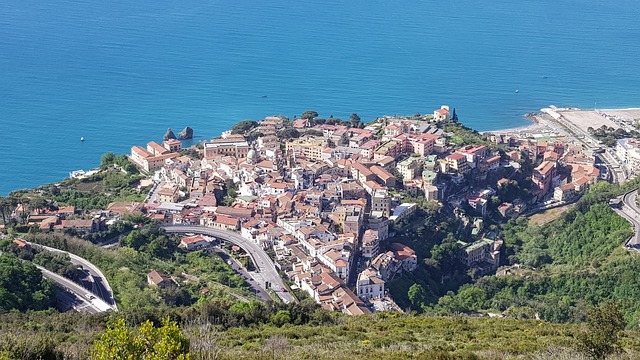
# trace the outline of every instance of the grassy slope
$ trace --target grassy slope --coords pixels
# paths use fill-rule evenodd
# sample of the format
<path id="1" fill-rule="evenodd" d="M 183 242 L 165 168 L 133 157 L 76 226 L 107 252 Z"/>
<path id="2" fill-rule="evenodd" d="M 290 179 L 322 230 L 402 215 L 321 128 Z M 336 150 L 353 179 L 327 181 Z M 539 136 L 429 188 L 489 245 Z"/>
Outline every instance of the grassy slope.
<path id="1" fill-rule="evenodd" d="M 579 325 L 553 324 L 532 320 L 461 317 L 433 317 L 406 315 L 355 317 L 337 316 L 336 325 L 286 325 L 280 328 L 268 325 L 234 328 L 224 331 L 213 331 L 210 337 L 213 350 L 219 351 L 219 359 L 353 359 L 368 358 L 375 359 L 494 359 L 537 359 L 550 358 L 552 354 L 563 354 L 563 359 L 581 358 L 575 352 L 575 336 L 580 330 Z M 76 353 L 78 359 L 85 358 L 92 343 L 104 329 L 105 316 L 80 316 L 71 313 L 46 315 L 41 314 L 0 314 L 0 350 L 12 341 L 21 341 L 32 345 L 47 342 L 53 343 L 56 349 Z M 626 352 L 631 359 L 640 354 L 640 340 L 636 331 L 627 331 L 622 338 Z M 195 350 L 205 342 L 205 335 L 192 339 L 192 356 L 199 359 Z M 186 324 L 182 324 L 182 331 L 189 336 L 191 328 Z"/>

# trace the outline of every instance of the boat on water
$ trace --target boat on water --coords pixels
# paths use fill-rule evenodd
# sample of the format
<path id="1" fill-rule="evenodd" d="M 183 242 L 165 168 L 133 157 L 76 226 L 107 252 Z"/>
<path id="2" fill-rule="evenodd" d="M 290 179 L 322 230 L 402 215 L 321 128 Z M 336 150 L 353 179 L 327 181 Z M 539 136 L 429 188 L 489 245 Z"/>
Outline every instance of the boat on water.
<path id="1" fill-rule="evenodd" d="M 85 140 L 84 137 L 81 137 L 80 140 L 81 142 Z"/>

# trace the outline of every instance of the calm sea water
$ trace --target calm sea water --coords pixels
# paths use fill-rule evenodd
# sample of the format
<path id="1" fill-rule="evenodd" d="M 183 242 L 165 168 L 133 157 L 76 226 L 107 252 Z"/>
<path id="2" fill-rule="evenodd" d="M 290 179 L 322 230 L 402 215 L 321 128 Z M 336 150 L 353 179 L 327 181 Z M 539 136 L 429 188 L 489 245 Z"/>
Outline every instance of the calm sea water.
<path id="1" fill-rule="evenodd" d="M 241 119 L 259 119 L 276 113 L 291 116 L 313 108 L 323 116 L 347 117 L 355 111 L 366 121 L 385 114 L 429 113 L 444 103 L 455 107 L 463 123 L 483 131 L 525 124 L 522 115 L 550 104 L 591 108 L 640 106 L 640 2 L 634 0 L 442 1 L 256 1 L 71 1 L 5 0 L 0 2 L 0 194 L 62 179 L 72 170 L 94 168 L 103 152 L 126 153 L 132 145 L 160 139 L 169 126 L 176 132 L 189 125 L 200 139 L 214 137 Z"/>

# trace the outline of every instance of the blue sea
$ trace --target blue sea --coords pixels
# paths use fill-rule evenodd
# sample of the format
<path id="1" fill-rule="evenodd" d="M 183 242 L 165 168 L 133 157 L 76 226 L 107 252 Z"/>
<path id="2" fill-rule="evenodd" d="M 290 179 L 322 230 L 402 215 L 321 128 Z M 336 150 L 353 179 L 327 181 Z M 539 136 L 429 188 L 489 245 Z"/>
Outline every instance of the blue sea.
<path id="1" fill-rule="evenodd" d="M 4 0 L 0 2 L 0 194 L 61 180 L 72 170 L 96 167 L 103 152 L 127 153 L 132 145 L 160 139 L 168 127 L 177 132 L 190 125 L 199 140 L 215 137 L 238 121 L 280 114 L 292 117 L 312 108 L 322 115 L 346 118 L 354 111 L 367 121 L 382 115 L 430 113 L 444 103 L 455 108 L 462 122 L 481 131 L 525 125 L 523 114 L 551 105 L 588 108 L 640 107 L 640 3 L 636 0 L 505 0 L 483 1 L 462 0 L 242 1 L 175 1 Z"/>

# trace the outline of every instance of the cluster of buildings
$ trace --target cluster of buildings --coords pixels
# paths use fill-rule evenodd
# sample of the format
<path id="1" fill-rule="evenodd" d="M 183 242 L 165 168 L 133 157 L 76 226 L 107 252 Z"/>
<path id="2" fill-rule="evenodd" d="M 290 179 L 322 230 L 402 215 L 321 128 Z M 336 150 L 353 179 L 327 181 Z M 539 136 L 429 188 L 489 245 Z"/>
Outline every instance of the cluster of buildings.
<path id="1" fill-rule="evenodd" d="M 160 186 L 145 208 L 151 217 L 166 224 L 194 224 L 216 228 L 239 231 L 243 237 L 275 252 L 277 265 L 300 288 L 325 307 L 353 314 L 368 311 L 366 300 L 387 296 L 384 284 L 400 271 L 411 271 L 418 264 L 414 251 L 399 244 L 387 244 L 390 224 L 410 217 L 417 209 L 417 204 L 400 204 L 390 192 L 400 185 L 417 194 L 427 188 L 431 200 L 438 200 L 438 189 L 435 185 L 439 167 L 436 151 L 447 148 L 441 131 L 434 122 L 448 119 L 448 107 L 436 110 L 433 122 L 392 118 L 386 118 L 374 125 L 363 129 L 327 124 L 312 126 L 310 120 L 300 119 L 291 124 L 303 135 L 283 143 L 275 134 L 286 127 L 284 119 L 270 116 L 259 123 L 254 132 L 261 135 L 250 140 L 242 135 L 224 133 L 222 137 L 204 143 L 201 160 L 179 155 L 181 148 L 171 140 L 160 144 L 151 141 L 145 148 L 133 146 L 129 159 L 144 171 L 151 172 Z M 222 205 L 217 203 L 224 193 L 224 184 L 236 183 L 237 196 L 233 204 Z M 367 267 L 358 275 L 355 254 L 362 248 L 366 250 Z M 193 249 L 205 244 L 200 241 L 188 242 L 181 247 Z M 354 293 L 344 284 L 358 282 Z"/>
<path id="2" fill-rule="evenodd" d="M 27 225 L 32 226 L 36 226 L 42 232 L 74 230 L 82 234 L 88 234 L 106 230 L 108 216 L 102 211 L 86 211 L 78 210 L 73 206 L 69 206 L 61 207 L 56 210 L 45 208 L 25 209 L 23 204 L 19 204 L 13 214 L 16 219 L 25 216 Z"/>
<path id="3" fill-rule="evenodd" d="M 599 169 L 596 165 L 596 157 L 594 152 L 580 145 L 572 144 L 558 140 L 527 138 L 493 136 L 493 140 L 498 144 L 504 144 L 518 149 L 506 154 L 513 160 L 519 160 L 525 155 L 532 163 L 540 163 L 533 169 L 532 178 L 532 193 L 537 201 L 552 199 L 559 202 L 573 200 L 583 193 L 590 185 L 599 181 L 602 176 Z"/>
<path id="4" fill-rule="evenodd" d="M 274 253 L 274 263 L 294 284 L 326 309 L 356 315 L 373 311 L 372 303 L 388 297 L 386 284 L 401 273 L 414 271 L 419 263 L 416 253 L 410 247 L 389 240 L 394 225 L 412 218 L 418 208 L 417 203 L 404 203 L 392 195 L 399 189 L 428 201 L 446 203 L 471 231 L 471 242 L 459 242 L 466 254 L 467 266 L 488 272 L 499 267 L 502 241 L 483 229 L 484 220 L 491 208 L 507 219 L 521 212 L 527 205 L 517 199 L 511 202 L 496 201 L 497 194 L 514 183 L 506 174 L 517 172 L 524 160 L 533 164 L 529 204 L 544 201 L 568 202 L 576 199 L 602 176 L 591 151 L 558 139 L 502 134 L 487 134 L 495 146 L 481 145 L 453 146 L 438 123 L 456 117 L 443 105 L 431 115 L 417 119 L 385 116 L 362 128 L 331 124 L 314 125 L 313 119 L 296 119 L 291 123 L 280 117 L 267 117 L 246 135 L 223 132 L 222 137 L 204 142 L 199 157 L 184 155 L 180 141 L 148 142 L 145 147 L 132 146 L 129 160 L 143 171 L 152 175 L 155 186 L 145 203 L 113 203 L 105 210 L 89 212 L 66 207 L 57 210 L 35 209 L 28 214 L 28 223 L 46 231 L 75 230 L 88 233 L 101 231 L 124 214 L 139 211 L 166 225 L 196 225 L 239 232 L 242 237 Z M 640 168 L 640 143 L 630 139 L 617 140 L 616 155 L 635 174 Z M 196 235 L 181 238 L 180 247 L 188 251 L 210 247 L 212 238 Z M 147 282 L 161 287 L 170 286 L 176 282 L 164 274 L 152 271 Z M 287 128 L 296 129 L 300 137 L 284 140 L 277 135 Z M 25 213 L 19 205 L 14 214 Z"/>
<path id="5" fill-rule="evenodd" d="M 99 213 L 80 212 L 70 206 L 52 211 L 38 209 L 29 214 L 29 223 L 45 231 L 63 230 L 71 228 L 88 233 L 104 230 L 107 224 L 127 212 L 142 211 L 161 223 L 197 225 L 240 232 L 243 237 L 275 253 L 275 264 L 301 289 L 326 308 L 354 314 L 369 312 L 368 302 L 388 296 L 384 285 L 402 271 L 413 271 L 417 265 L 417 255 L 405 245 L 388 242 L 391 225 L 412 217 L 419 205 L 413 203 L 402 203 L 392 196 L 395 188 L 400 188 L 414 196 L 450 204 L 458 216 L 460 207 L 471 211 L 477 218 L 460 216 L 471 225 L 474 241 L 462 244 L 467 254 L 467 265 L 484 270 L 499 266 L 502 241 L 482 235 L 482 221 L 497 190 L 510 185 L 511 179 L 501 178 L 494 184 L 486 181 L 508 167 L 517 167 L 524 157 L 535 164 L 531 177 L 533 200 L 571 201 L 600 178 L 594 155 L 581 147 L 563 142 L 524 137 L 489 134 L 494 144 L 508 147 L 510 151 L 498 152 L 485 145 L 455 146 L 449 144 L 437 122 L 450 120 L 449 107 L 443 106 L 426 119 L 384 117 L 362 129 L 328 124 L 315 125 L 308 119 L 297 119 L 288 125 L 282 117 L 266 117 L 252 132 L 256 137 L 225 132 L 222 137 L 204 143 L 199 158 L 183 155 L 180 141 L 173 140 L 132 147 L 129 159 L 143 171 L 152 174 L 156 184 L 146 203 L 114 203 Z M 619 140 L 616 154 L 631 166 L 640 166 L 640 145 L 631 140 Z M 182 238 L 180 247 L 190 251 L 209 246 L 211 241 L 200 236 Z M 508 218 L 522 211 L 522 203 L 501 202 L 497 207 L 498 214 Z M 284 142 L 276 134 L 290 126 L 302 135 Z M 235 199 L 219 203 L 231 186 L 235 187 Z M 359 264 L 356 254 L 362 254 Z M 477 186 L 463 186 L 472 182 Z"/>
<path id="6" fill-rule="evenodd" d="M 145 149 L 134 145 L 129 158 L 144 171 L 153 172 L 155 178 L 162 186 L 146 207 L 151 217 L 168 224 L 194 224 L 240 232 L 243 237 L 275 252 L 275 263 L 292 281 L 325 308 L 355 314 L 369 312 L 368 300 L 386 297 L 385 284 L 402 271 L 412 271 L 417 265 L 417 256 L 413 250 L 399 243 L 389 243 L 390 226 L 411 217 L 417 209 L 417 204 L 400 202 L 391 194 L 398 186 L 415 196 L 423 196 L 429 201 L 454 201 L 454 207 L 465 206 L 481 218 L 486 215 L 489 203 L 498 188 L 509 183 L 509 179 L 501 178 L 496 185 L 485 182 L 502 168 L 513 167 L 525 156 L 537 164 L 532 174 L 533 194 L 538 200 L 553 197 L 560 201 L 568 200 L 599 179 L 599 171 L 594 165 L 594 157 L 579 147 L 556 142 L 490 135 L 496 144 L 509 146 L 513 150 L 501 153 L 484 145 L 455 147 L 448 142 L 437 122 L 450 120 L 449 107 L 443 106 L 425 121 L 405 118 L 385 117 L 361 129 L 329 124 L 314 125 L 309 119 L 297 119 L 289 124 L 281 117 L 267 117 L 247 136 L 225 132 L 221 138 L 205 142 L 199 159 L 180 155 L 180 145 L 174 141 L 150 142 Z M 497 267 L 501 241 L 480 236 L 477 241 L 464 245 L 469 266 Z M 219 204 L 226 185 L 235 184 L 236 197 L 233 203 Z M 501 203 L 497 209 L 502 216 L 509 217 L 520 210 L 519 204 Z M 301 137 L 284 141 L 276 135 L 291 125 Z M 187 239 L 181 247 L 194 249 L 206 244 L 204 239 Z M 468 181 L 485 185 L 473 188 L 466 187 L 454 196 L 444 196 Z M 358 264 L 355 253 L 361 253 L 364 260 Z"/>

